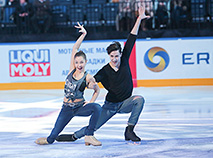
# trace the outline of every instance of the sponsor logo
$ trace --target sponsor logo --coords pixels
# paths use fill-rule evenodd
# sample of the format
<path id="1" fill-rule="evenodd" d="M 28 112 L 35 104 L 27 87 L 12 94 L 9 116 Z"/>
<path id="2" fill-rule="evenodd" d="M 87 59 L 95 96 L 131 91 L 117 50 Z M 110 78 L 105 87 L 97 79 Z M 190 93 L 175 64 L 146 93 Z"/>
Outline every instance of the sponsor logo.
<path id="1" fill-rule="evenodd" d="M 210 53 L 206 52 L 201 52 L 197 53 L 183 53 L 182 56 L 182 64 L 185 65 L 191 65 L 198 64 L 196 65 L 201 64 L 210 64 Z"/>
<path id="2" fill-rule="evenodd" d="M 26 77 L 45 76 L 50 76 L 50 50 L 48 49 L 41 49 L 37 50 L 33 49 L 28 49 L 30 50 L 10 50 L 9 53 L 9 64 L 10 76 L 13 77 Z"/>
<path id="3" fill-rule="evenodd" d="M 145 54 L 144 58 L 144 62 L 147 68 L 151 71 L 156 72 L 160 72 L 166 69 L 169 64 L 169 56 L 168 54 L 163 48 L 159 47 L 153 47 L 149 49 Z M 156 62 L 154 60 L 155 57 L 159 57 L 160 61 Z"/>

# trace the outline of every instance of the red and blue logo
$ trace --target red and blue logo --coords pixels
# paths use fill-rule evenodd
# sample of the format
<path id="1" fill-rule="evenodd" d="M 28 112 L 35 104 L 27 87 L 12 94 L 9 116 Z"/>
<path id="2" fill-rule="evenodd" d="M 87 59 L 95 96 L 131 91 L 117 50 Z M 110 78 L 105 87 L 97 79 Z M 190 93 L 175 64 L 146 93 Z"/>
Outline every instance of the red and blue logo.
<path id="1" fill-rule="evenodd" d="M 38 49 L 40 50 L 33 49 L 30 49 L 26 50 L 10 50 L 9 53 L 9 66 L 10 76 L 13 77 L 34 77 L 39 76 L 37 77 L 44 76 L 50 76 L 50 50 L 48 49 Z"/>

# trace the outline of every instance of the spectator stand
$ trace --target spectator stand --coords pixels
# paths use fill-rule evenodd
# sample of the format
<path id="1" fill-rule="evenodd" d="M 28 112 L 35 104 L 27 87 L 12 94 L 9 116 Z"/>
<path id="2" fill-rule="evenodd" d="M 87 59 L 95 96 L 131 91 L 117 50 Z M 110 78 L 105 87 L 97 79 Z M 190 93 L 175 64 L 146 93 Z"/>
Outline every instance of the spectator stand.
<path id="1" fill-rule="evenodd" d="M 204 22 L 205 8 L 205 0 L 191 0 L 191 10 L 192 22 L 198 23 L 203 22 Z"/>
<path id="2" fill-rule="evenodd" d="M 67 13 L 67 11 L 70 5 L 73 5 L 73 0 L 60 0 L 60 2 L 58 1 L 54 1 L 52 0 L 51 3 L 51 7 L 53 23 L 53 27 L 54 31 L 64 32 L 62 31 L 70 26 L 70 22 L 69 17 Z"/>
<path id="3" fill-rule="evenodd" d="M 118 13 L 118 4 L 116 3 L 106 3 L 108 4 L 104 4 L 103 7 L 103 19 L 106 26 L 115 26 L 116 21 L 115 20 Z"/>
<path id="4" fill-rule="evenodd" d="M 171 15 L 170 14 L 170 4 L 171 0 L 154 0 L 153 3 L 154 16 L 153 25 L 155 29 L 167 29 L 169 26 L 171 22 L 170 19 Z"/>
<path id="5" fill-rule="evenodd" d="M 178 0 L 179 1 L 183 1 L 182 6 L 183 11 L 180 15 L 180 25 L 173 27 L 173 20 L 179 19 L 173 17 L 173 12 L 175 8 L 172 4 L 177 0 L 130 0 L 131 4 L 130 3 L 129 7 L 131 11 L 128 13 L 119 7 L 129 5 L 123 2 L 116 0 L 115 4 L 108 0 L 50 0 L 51 4 L 51 8 L 53 19 L 52 25 L 52 29 L 49 33 L 55 34 L 60 33 L 66 33 L 68 29 L 71 34 L 73 30 L 77 30 L 73 27 L 78 21 L 82 24 L 93 33 L 99 33 L 112 34 L 119 34 L 124 31 L 124 34 L 131 29 L 136 17 L 136 9 L 137 3 L 146 2 L 146 8 L 149 14 L 152 17 L 151 22 L 151 27 L 146 27 L 148 28 L 142 31 L 156 30 L 160 29 L 164 30 L 179 29 L 201 29 L 213 26 L 213 0 Z M 17 34 L 17 28 L 15 23 L 13 13 L 15 8 L 8 6 L 4 6 L 6 7 L 1 7 L 0 18 L 0 26 L 1 34 Z M 159 3 L 164 3 L 166 15 L 161 17 L 165 18 L 163 20 L 159 20 L 160 18 L 157 13 Z M 120 20 L 124 17 L 125 18 L 129 17 L 131 20 L 127 23 L 123 25 Z M 184 9 L 185 5 L 188 11 L 184 13 Z M 146 22 L 146 26 L 149 20 L 144 20 L 142 24 Z M 122 25 L 124 28 L 121 29 Z M 128 28 L 124 27 L 130 26 Z"/>
<path id="6" fill-rule="evenodd" d="M 1 29 L 0 28 L 1 32 L 1 33 L 8 34 L 10 34 L 15 33 L 16 29 L 15 18 L 14 11 L 15 13 L 15 7 L 11 6 L 6 6 L 2 8 L 1 7 L 1 11 L 0 15 L 1 19 L 0 23 Z"/>

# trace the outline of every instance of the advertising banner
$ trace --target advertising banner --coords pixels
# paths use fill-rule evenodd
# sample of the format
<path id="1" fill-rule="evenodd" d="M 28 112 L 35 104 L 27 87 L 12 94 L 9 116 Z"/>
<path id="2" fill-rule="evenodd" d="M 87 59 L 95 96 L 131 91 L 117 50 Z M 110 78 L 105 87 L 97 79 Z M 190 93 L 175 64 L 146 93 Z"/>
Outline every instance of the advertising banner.
<path id="1" fill-rule="evenodd" d="M 72 48 L 75 42 L 55 42 L 47 43 L 38 43 L 16 44 L 12 44 L 0 45 L 1 56 L 0 61 L 0 65 L 1 76 L 0 83 L 6 83 L 29 82 L 64 82 L 65 78 L 69 71 Z M 86 71 L 92 75 L 94 75 L 104 64 L 108 63 L 109 58 L 105 48 L 112 42 L 102 41 L 104 42 L 85 42 L 81 45 L 80 49 L 86 53 L 87 57 L 87 62 Z"/>
<path id="2" fill-rule="evenodd" d="M 178 39 L 156 40 L 137 40 L 136 50 L 137 76 L 137 80 L 144 80 L 181 79 L 213 79 L 213 38 L 207 39 Z"/>
<path id="3" fill-rule="evenodd" d="M 130 62 L 134 86 L 170 86 L 193 85 L 213 85 L 213 38 L 189 38 L 181 39 L 173 38 L 175 39 L 155 40 L 142 40 L 138 39 L 132 51 Z M 0 89 L 11 89 L 32 88 L 33 84 L 35 88 L 63 88 L 65 78 L 69 71 L 72 48 L 75 42 L 42 42 L 38 43 L 6 44 L 0 44 L 1 59 L 0 57 L 0 69 L 1 73 L 0 82 Z M 86 53 L 87 59 L 86 71 L 94 76 L 101 67 L 109 62 L 109 57 L 106 51 L 106 47 L 111 44 L 112 40 L 107 41 L 84 41 L 79 49 Z M 121 44 L 123 48 L 126 40 L 118 40 Z"/>

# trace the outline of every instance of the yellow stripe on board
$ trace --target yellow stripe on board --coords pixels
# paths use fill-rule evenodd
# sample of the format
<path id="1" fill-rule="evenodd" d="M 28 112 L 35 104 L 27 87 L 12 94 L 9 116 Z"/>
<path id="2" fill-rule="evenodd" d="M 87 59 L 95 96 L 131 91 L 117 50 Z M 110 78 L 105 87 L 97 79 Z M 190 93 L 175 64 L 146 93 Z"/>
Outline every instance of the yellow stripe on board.
<path id="1" fill-rule="evenodd" d="M 64 87 L 65 82 L 19 82 L 15 83 L 0 83 L 0 90 L 11 90 L 26 89 L 24 90 L 31 89 L 63 89 Z M 98 84 L 100 88 L 103 88 L 102 84 Z"/>
<path id="2" fill-rule="evenodd" d="M 203 78 L 199 79 L 164 79 L 148 80 L 138 80 L 137 82 L 137 86 L 140 87 L 159 87 L 176 86 L 212 86 L 213 84 L 213 78 Z"/>
<path id="3" fill-rule="evenodd" d="M 176 86 L 213 86 L 213 78 L 209 78 L 207 79 L 169 79 L 143 80 L 138 80 L 137 82 L 137 86 L 140 87 L 157 87 Z M 16 83 L 0 83 L 0 90 L 8 90 L 27 89 L 63 89 L 64 87 L 65 82 L 22 82 L 18 82 Z M 100 88 L 103 88 L 102 84 L 98 83 L 100 84 L 98 84 Z"/>
<path id="4" fill-rule="evenodd" d="M 0 83 L 0 90 L 9 90 L 26 89 L 63 89 L 64 87 L 65 82 L 20 82 L 22 83 L 19 82 L 15 83 Z"/>

